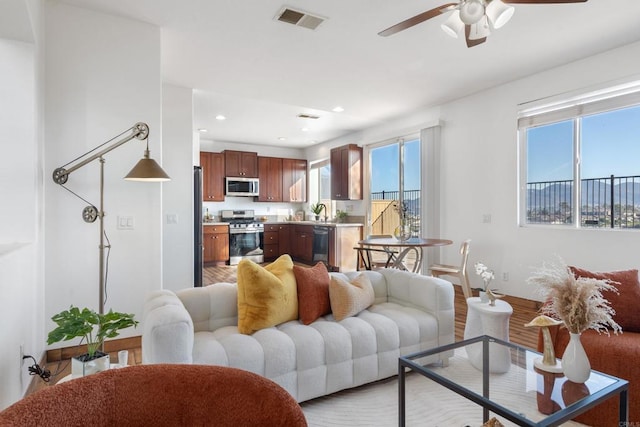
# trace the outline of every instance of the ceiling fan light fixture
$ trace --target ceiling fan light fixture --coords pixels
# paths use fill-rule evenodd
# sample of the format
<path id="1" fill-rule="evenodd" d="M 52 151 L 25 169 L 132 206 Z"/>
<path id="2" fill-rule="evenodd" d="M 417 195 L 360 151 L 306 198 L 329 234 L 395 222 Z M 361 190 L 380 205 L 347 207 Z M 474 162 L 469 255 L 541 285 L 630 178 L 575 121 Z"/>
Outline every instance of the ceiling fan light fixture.
<path id="1" fill-rule="evenodd" d="M 506 4 L 500 0 L 493 0 L 486 8 L 486 14 L 492 23 L 493 27 L 496 29 L 498 29 L 505 25 L 511 18 L 515 11 L 514 7 Z"/>
<path id="2" fill-rule="evenodd" d="M 465 25 L 472 25 L 478 23 L 485 15 L 485 8 L 483 0 L 465 0 L 460 6 L 460 18 Z"/>
<path id="3" fill-rule="evenodd" d="M 487 38 L 490 34 L 490 28 L 488 22 L 488 18 L 484 15 L 479 21 L 474 24 L 470 26 L 469 40 L 477 40 Z"/>
<path id="4" fill-rule="evenodd" d="M 448 35 L 454 38 L 458 38 L 458 36 L 464 28 L 464 24 L 460 18 L 460 14 L 459 10 L 453 10 L 448 19 L 441 26 L 442 30 Z"/>

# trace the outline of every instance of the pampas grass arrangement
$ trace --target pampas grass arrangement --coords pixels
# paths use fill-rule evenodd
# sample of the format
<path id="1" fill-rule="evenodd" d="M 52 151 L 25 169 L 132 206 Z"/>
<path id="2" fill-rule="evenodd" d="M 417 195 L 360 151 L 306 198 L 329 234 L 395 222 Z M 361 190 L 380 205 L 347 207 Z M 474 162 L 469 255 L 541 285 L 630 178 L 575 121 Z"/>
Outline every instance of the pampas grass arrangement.
<path id="1" fill-rule="evenodd" d="M 609 328 L 617 334 L 623 330 L 611 317 L 616 313 L 602 294 L 603 291 L 612 291 L 618 293 L 617 289 L 610 280 L 603 280 L 580 277 L 576 278 L 564 262 L 559 258 L 553 262 L 546 263 L 527 280 L 528 285 L 536 286 L 546 302 L 542 308 L 542 313 L 561 320 L 571 333 L 579 334 L 590 328 L 609 335 Z"/>

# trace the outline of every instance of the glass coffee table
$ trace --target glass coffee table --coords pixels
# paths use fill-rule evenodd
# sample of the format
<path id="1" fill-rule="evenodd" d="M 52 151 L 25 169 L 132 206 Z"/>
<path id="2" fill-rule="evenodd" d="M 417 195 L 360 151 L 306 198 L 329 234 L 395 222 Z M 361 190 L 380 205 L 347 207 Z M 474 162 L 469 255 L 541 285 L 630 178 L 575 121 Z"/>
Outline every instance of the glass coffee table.
<path id="1" fill-rule="evenodd" d="M 488 421 L 490 412 L 519 426 L 557 426 L 617 395 L 620 401 L 619 425 L 625 425 L 628 420 L 628 381 L 592 370 L 590 377 L 584 384 L 571 383 L 561 374 L 541 371 L 534 367 L 534 362 L 541 354 L 521 346 L 484 335 L 430 350 L 399 357 L 399 426 L 405 426 L 406 396 L 406 376 L 413 371 L 432 380 L 483 408 L 483 422 Z M 509 351 L 511 364 L 505 373 L 490 373 L 491 357 L 502 354 Z M 421 365 L 420 360 L 427 356 L 452 351 L 454 355 L 446 366 L 439 364 Z M 467 348 L 471 353 L 482 350 L 482 369 L 474 368 L 467 357 Z"/>

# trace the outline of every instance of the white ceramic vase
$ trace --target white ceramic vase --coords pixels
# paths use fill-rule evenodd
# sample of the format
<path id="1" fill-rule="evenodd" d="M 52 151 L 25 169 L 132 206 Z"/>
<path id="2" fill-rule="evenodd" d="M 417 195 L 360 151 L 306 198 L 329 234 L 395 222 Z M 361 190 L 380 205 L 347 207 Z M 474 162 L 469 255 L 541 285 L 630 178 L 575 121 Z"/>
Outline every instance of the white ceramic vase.
<path id="1" fill-rule="evenodd" d="M 575 383 L 583 383 L 587 381 L 590 375 L 591 369 L 589 360 L 580 339 L 581 335 L 578 333 L 570 333 L 570 339 L 562 358 L 562 367 L 564 375 L 571 381 Z"/>
<path id="2" fill-rule="evenodd" d="M 483 303 L 489 303 L 490 301 L 488 296 L 486 292 L 484 291 L 479 291 L 479 293 L 480 301 Z"/>

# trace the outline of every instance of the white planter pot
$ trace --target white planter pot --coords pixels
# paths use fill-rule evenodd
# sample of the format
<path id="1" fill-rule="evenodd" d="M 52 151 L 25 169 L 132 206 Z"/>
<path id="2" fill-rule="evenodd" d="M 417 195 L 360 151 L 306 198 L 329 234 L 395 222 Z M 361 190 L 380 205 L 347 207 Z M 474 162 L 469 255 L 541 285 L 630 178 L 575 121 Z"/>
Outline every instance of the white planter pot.
<path id="1" fill-rule="evenodd" d="M 107 370 L 110 368 L 110 358 L 108 354 L 101 352 L 96 352 L 96 358 L 87 361 L 83 361 L 89 354 L 85 354 L 72 358 L 72 368 L 71 366 L 72 375 L 77 376 L 84 376 Z"/>
<path id="2" fill-rule="evenodd" d="M 575 383 L 583 383 L 587 381 L 590 375 L 591 369 L 589 360 L 580 339 L 581 334 L 570 333 L 570 340 L 563 355 L 562 362 L 562 367 L 564 375 L 571 381 Z"/>

